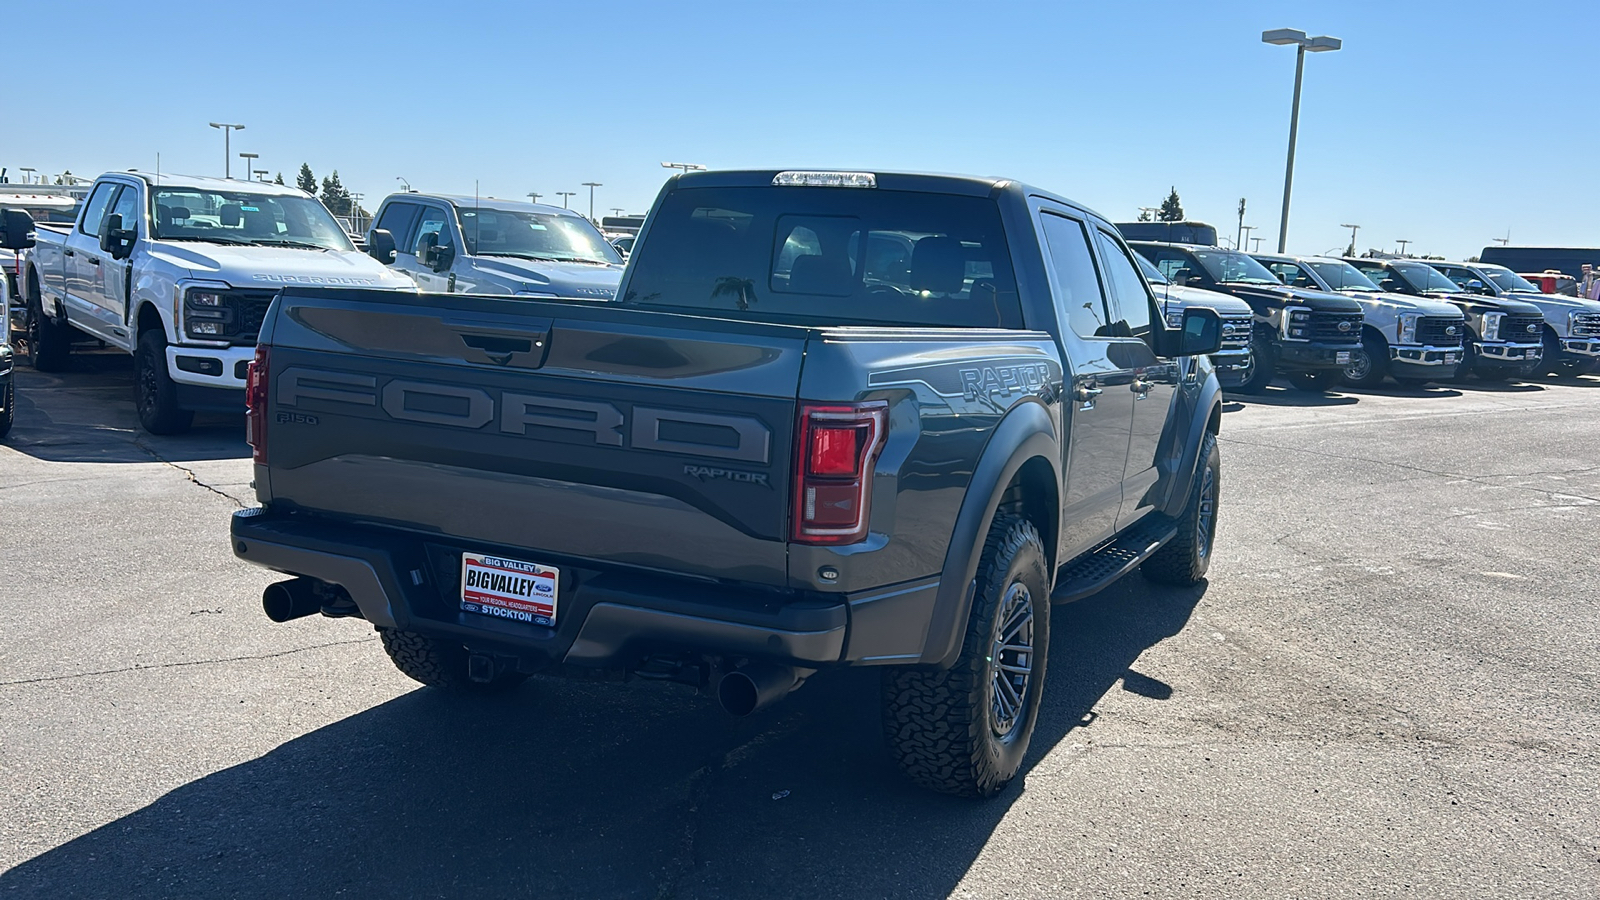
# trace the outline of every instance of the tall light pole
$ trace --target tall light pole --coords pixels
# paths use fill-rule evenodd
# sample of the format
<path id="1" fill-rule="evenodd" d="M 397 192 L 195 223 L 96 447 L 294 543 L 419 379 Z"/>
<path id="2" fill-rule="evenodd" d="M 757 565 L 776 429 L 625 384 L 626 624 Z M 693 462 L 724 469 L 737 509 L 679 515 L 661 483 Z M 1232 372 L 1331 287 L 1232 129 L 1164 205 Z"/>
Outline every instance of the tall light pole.
<path id="1" fill-rule="evenodd" d="M 33 184 L 33 173 L 37 171 L 35 167 L 20 167 L 19 171 L 21 171 L 24 175 L 24 184 Z"/>
<path id="2" fill-rule="evenodd" d="M 569 203 L 568 198 L 575 195 L 577 192 L 564 191 L 566 192 L 555 192 L 563 198 L 563 209 L 569 208 L 568 203 Z"/>
<path id="3" fill-rule="evenodd" d="M 1357 224 L 1341 224 L 1340 227 L 1351 229 L 1351 239 L 1349 247 L 1349 256 L 1355 256 L 1357 252 L 1356 250 L 1357 232 L 1361 226 Z"/>
<path id="4" fill-rule="evenodd" d="M 1236 239 L 1236 249 L 1243 249 L 1244 245 L 1244 218 L 1246 210 L 1246 198 L 1240 198 L 1238 206 L 1239 235 Z"/>
<path id="5" fill-rule="evenodd" d="M 1327 36 L 1308 37 L 1305 32 L 1294 29 L 1283 28 L 1262 32 L 1262 42 L 1278 45 L 1297 45 L 1297 59 L 1289 138 L 1282 212 L 1278 244 L 1278 253 L 1285 252 L 1298 124 L 1305 52 L 1335 51 L 1342 48 L 1341 39 Z"/>
<path id="6" fill-rule="evenodd" d="M 526 196 L 528 196 L 531 203 L 538 203 L 538 198 L 543 195 L 536 192 L 528 192 Z"/>
<path id="7" fill-rule="evenodd" d="M 594 189 L 603 185 L 597 182 L 586 182 L 582 185 L 590 188 L 590 199 L 589 218 L 593 223 L 594 219 Z"/>
<path id="8" fill-rule="evenodd" d="M 1405 250 L 1406 245 L 1412 242 L 1411 240 L 1403 239 L 1397 239 L 1397 243 L 1399 246 L 1399 254 L 1403 259 L 1406 255 Z"/>
<path id="9" fill-rule="evenodd" d="M 625 212 L 624 208 L 611 208 L 611 209 L 615 216 L 621 217 Z"/>
<path id="10" fill-rule="evenodd" d="M 210 122 L 210 127 L 221 129 L 225 136 L 225 178 L 231 178 L 231 132 L 246 128 L 243 124 L 224 123 Z"/>
<path id="11" fill-rule="evenodd" d="M 1242 237 L 1238 247 L 1241 251 L 1246 250 L 1248 243 L 1251 239 L 1250 234 L 1259 227 L 1257 226 L 1241 225 L 1240 232 Z"/>
<path id="12" fill-rule="evenodd" d="M 1257 237 L 1248 238 L 1254 245 L 1252 252 L 1259 253 L 1260 244 L 1263 238 Z"/>
<path id="13" fill-rule="evenodd" d="M 245 159 L 247 167 L 247 173 L 246 180 L 248 181 L 252 179 L 253 165 L 255 160 L 259 159 L 259 154 L 251 152 L 240 152 L 239 157 Z"/>
<path id="14" fill-rule="evenodd" d="M 1159 207 L 1137 207 L 1137 211 L 1142 215 L 1149 215 L 1150 217 L 1149 221 L 1155 221 L 1155 213 L 1159 212 Z"/>
<path id="15" fill-rule="evenodd" d="M 691 171 L 704 171 L 708 167 L 700 164 L 668 162 L 663 161 L 660 166 L 667 168 L 679 169 L 683 173 L 687 173 Z"/>
<path id="16" fill-rule="evenodd" d="M 396 180 L 400 182 L 404 191 L 408 193 L 412 191 L 410 183 L 402 176 L 395 176 Z"/>

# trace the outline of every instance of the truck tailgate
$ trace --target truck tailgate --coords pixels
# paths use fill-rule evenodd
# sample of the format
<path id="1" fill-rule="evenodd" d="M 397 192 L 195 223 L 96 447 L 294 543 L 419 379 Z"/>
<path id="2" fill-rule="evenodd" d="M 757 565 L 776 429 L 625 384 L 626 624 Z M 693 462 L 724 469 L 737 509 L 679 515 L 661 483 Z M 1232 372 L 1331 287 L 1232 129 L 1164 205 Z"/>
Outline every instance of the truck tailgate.
<path id="1" fill-rule="evenodd" d="M 423 532 L 469 547 L 476 541 L 527 549 L 531 562 L 589 561 L 659 569 L 780 587 L 786 579 L 786 532 L 796 398 L 808 329 L 616 308 L 507 298 L 291 288 L 282 292 L 261 340 L 270 346 L 265 465 L 256 466 L 258 496 L 277 507 Z"/>

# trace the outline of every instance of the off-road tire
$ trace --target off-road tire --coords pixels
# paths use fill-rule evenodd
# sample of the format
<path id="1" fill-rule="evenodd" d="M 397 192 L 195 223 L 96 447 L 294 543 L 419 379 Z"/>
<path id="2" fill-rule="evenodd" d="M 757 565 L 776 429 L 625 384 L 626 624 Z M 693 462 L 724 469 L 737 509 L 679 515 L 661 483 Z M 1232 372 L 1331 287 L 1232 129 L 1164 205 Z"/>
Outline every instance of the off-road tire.
<path id="1" fill-rule="evenodd" d="M 25 340 L 28 362 L 37 371 L 48 373 L 60 372 L 66 368 L 71 349 L 71 326 L 54 322 L 44 314 L 37 286 L 30 271 L 25 318 Z"/>
<path id="2" fill-rule="evenodd" d="M 187 431 L 192 424 L 194 413 L 179 407 L 176 386 L 167 369 L 165 336 L 158 330 L 150 329 L 139 336 L 135 354 L 135 403 L 140 424 L 147 432 L 157 435 L 171 435 Z"/>
<path id="3" fill-rule="evenodd" d="M 1019 771 L 1037 720 L 1045 680 L 1049 638 L 1048 558 L 1035 526 L 1013 513 L 1000 513 L 992 525 L 982 550 L 975 594 L 960 656 L 950 670 L 934 671 L 906 668 L 886 669 L 882 679 L 883 724 L 888 750 L 911 780 L 931 790 L 966 797 L 990 797 L 1004 789 Z M 1030 669 L 1013 727 L 996 734 L 997 713 L 993 706 L 996 633 L 1003 623 L 996 620 L 1009 602 L 1027 603 L 1032 612 Z M 1027 598 L 1012 592 L 1021 585 Z"/>
<path id="4" fill-rule="evenodd" d="M 15 420 L 15 386 L 14 381 L 8 381 L 3 389 L 0 389 L 0 405 L 4 405 L 0 412 L 0 438 L 4 438 L 12 428 Z"/>
<path id="5" fill-rule="evenodd" d="M 505 692 L 519 686 L 529 676 L 514 672 L 502 673 L 490 682 L 474 682 L 468 676 L 468 653 L 464 647 L 414 632 L 387 628 L 379 628 L 380 640 L 388 656 L 399 671 L 423 685 L 470 693 L 489 694 Z"/>
<path id="6" fill-rule="evenodd" d="M 1364 373 L 1360 373 L 1361 367 L 1352 353 L 1352 363 L 1341 371 L 1341 379 L 1345 384 L 1366 389 L 1376 388 L 1382 385 L 1389 371 L 1388 347 L 1375 339 L 1368 337 L 1363 339 L 1359 354 L 1370 363 L 1365 368 Z"/>
<path id="7" fill-rule="evenodd" d="M 1241 393 L 1258 394 L 1263 393 L 1277 374 L 1277 355 L 1273 344 L 1258 334 L 1251 337 L 1252 365 L 1250 374 L 1235 390 Z"/>
<path id="8" fill-rule="evenodd" d="M 1210 565 L 1215 537 L 1217 507 L 1220 494 L 1220 453 L 1216 436 L 1207 431 L 1200 449 L 1200 462 L 1183 512 L 1178 522 L 1176 535 L 1140 566 L 1145 577 L 1156 582 L 1179 586 L 1192 586 L 1203 579 Z"/>

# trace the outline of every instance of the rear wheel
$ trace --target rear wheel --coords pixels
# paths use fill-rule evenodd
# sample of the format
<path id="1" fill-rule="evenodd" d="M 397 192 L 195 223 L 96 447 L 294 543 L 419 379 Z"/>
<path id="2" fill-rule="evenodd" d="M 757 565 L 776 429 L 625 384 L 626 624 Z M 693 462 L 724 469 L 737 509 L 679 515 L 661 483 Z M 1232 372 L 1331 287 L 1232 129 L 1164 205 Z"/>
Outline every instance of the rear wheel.
<path id="1" fill-rule="evenodd" d="M 7 381 L 3 389 L 0 389 L 0 405 L 4 405 L 0 412 L 0 438 L 6 437 L 15 422 L 15 388 L 14 381 Z"/>
<path id="2" fill-rule="evenodd" d="M 167 370 L 165 337 L 159 330 L 151 329 L 139 336 L 135 357 L 136 406 L 141 426 L 149 433 L 159 435 L 177 434 L 186 431 L 192 424 L 194 412 L 179 408 L 176 385 Z"/>
<path id="3" fill-rule="evenodd" d="M 1363 339 L 1361 347 L 1351 353 L 1351 363 L 1342 370 L 1342 380 L 1349 385 L 1365 388 L 1380 387 L 1389 371 L 1388 347 L 1370 335 Z"/>
<path id="4" fill-rule="evenodd" d="M 984 798 L 999 793 L 1019 771 L 1036 723 L 1044 684 L 1049 636 L 1048 560 L 1036 529 L 1027 521 L 1009 513 L 997 516 L 984 545 L 973 604 L 960 657 L 948 671 L 893 668 L 883 674 L 883 725 L 890 752 L 911 780 L 937 792 Z"/>
<path id="5" fill-rule="evenodd" d="M 1200 452 L 1200 465 L 1196 472 L 1190 495 L 1177 526 L 1177 534 L 1141 565 L 1141 570 L 1148 579 L 1161 583 L 1189 587 L 1203 579 L 1209 567 L 1215 535 L 1217 507 L 1220 491 L 1220 452 L 1215 435 L 1207 431 Z"/>
<path id="6" fill-rule="evenodd" d="M 1276 375 L 1277 357 L 1275 348 L 1271 341 L 1258 334 L 1253 335 L 1251 340 L 1252 364 L 1249 377 L 1238 386 L 1237 390 L 1243 393 L 1258 394 L 1263 392 Z"/>
<path id="7" fill-rule="evenodd" d="M 468 651 L 461 645 L 446 642 L 415 632 L 380 627 L 379 632 L 382 645 L 397 669 L 407 676 L 424 685 L 480 694 L 501 693 L 515 688 L 527 679 L 527 675 L 514 672 L 501 672 L 488 682 L 472 681 L 468 674 Z"/>
<path id="8" fill-rule="evenodd" d="M 30 271 L 25 321 L 25 339 L 28 361 L 35 370 L 48 373 L 61 371 L 66 367 L 71 348 L 71 326 L 54 322 L 44 314 L 38 286 Z"/>

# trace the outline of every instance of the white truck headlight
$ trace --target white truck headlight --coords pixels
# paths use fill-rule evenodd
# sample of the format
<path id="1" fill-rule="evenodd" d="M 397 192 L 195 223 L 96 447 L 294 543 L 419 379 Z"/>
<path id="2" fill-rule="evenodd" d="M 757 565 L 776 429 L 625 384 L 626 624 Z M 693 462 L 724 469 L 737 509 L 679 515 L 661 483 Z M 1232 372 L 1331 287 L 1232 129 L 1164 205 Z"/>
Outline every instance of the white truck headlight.
<path id="1" fill-rule="evenodd" d="M 1500 340 L 1499 332 L 1501 321 L 1506 313 L 1499 312 L 1487 312 L 1483 314 L 1481 334 L 1484 341 L 1496 341 Z"/>
<path id="2" fill-rule="evenodd" d="M 1417 325 L 1422 315 L 1415 313 L 1403 313 L 1398 317 L 1397 332 L 1397 342 L 1401 344 L 1416 344 Z"/>

